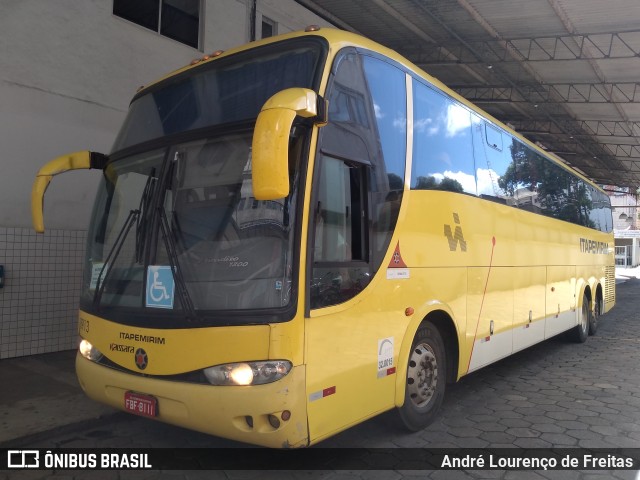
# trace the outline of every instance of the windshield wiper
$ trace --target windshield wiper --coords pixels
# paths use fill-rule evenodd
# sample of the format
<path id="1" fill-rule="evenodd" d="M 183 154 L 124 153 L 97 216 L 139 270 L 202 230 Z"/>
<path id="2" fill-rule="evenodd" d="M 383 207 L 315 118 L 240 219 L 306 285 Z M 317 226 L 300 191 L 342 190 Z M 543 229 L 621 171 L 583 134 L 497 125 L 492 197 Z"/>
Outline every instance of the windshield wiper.
<path id="1" fill-rule="evenodd" d="M 187 288 L 179 261 L 175 242 L 172 236 L 171 228 L 166 213 L 163 200 L 173 178 L 176 164 L 180 157 L 179 152 L 175 152 L 175 156 L 168 167 L 164 175 L 162 185 L 160 186 L 159 197 L 156 204 L 159 217 L 159 225 L 167 253 L 169 263 L 175 282 L 176 288 L 183 310 L 185 310 L 187 319 L 191 320 L 196 318 L 196 314 L 193 302 Z"/>
<path id="2" fill-rule="evenodd" d="M 132 227 L 136 224 L 135 261 L 138 263 L 142 263 L 147 227 L 149 222 L 147 213 L 151 204 L 154 188 L 156 167 L 153 167 L 150 172 L 141 196 L 138 210 L 131 210 L 128 216 L 120 230 L 116 239 L 107 256 L 98 276 L 93 300 L 94 306 L 99 306 L 106 285 L 106 281 L 112 271 L 114 262 L 118 257 Z"/>
<path id="3" fill-rule="evenodd" d="M 191 320 L 196 318 L 196 312 L 185 282 L 177 255 L 175 242 L 172 237 L 171 230 L 164 208 L 160 205 L 160 223 L 161 231 L 167 253 L 170 266 L 172 270 L 175 281 L 177 292 L 182 306 L 186 313 L 187 320 Z"/>
<path id="4" fill-rule="evenodd" d="M 155 176 L 156 168 L 153 167 L 146 182 L 140 201 L 139 210 L 140 214 L 138 216 L 136 224 L 136 238 L 135 257 L 137 263 L 142 264 L 146 237 L 151 215 L 147 214 L 151 207 L 152 199 L 154 188 L 154 184 L 156 180 Z"/>
<path id="5" fill-rule="evenodd" d="M 96 284 L 96 287 L 93 300 L 94 305 L 98 306 L 100 302 L 106 284 L 106 280 L 112 271 L 113 263 L 118 256 L 127 237 L 132 227 L 136 222 L 140 214 L 140 210 L 131 210 L 120 231 L 117 238 L 109 252 L 99 273 Z"/>

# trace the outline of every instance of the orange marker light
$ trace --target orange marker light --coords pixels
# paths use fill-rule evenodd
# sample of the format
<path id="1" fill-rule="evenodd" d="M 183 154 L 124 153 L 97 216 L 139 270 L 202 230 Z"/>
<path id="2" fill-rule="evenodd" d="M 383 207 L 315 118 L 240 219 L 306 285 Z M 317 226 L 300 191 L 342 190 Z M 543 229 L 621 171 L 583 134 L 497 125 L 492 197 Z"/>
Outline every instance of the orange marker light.
<path id="1" fill-rule="evenodd" d="M 411 307 L 407 307 L 405 310 L 405 315 L 408 316 L 412 316 L 414 313 L 414 309 Z"/>
<path id="2" fill-rule="evenodd" d="M 320 26 L 316 25 L 310 25 L 305 28 L 305 32 L 313 32 L 318 31 L 320 30 Z"/>

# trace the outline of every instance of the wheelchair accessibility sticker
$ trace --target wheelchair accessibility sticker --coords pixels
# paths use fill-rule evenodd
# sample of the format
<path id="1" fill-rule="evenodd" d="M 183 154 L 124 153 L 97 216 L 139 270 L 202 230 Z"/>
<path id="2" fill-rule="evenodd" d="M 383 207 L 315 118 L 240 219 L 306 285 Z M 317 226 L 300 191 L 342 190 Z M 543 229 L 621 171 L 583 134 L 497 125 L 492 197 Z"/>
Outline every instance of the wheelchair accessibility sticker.
<path id="1" fill-rule="evenodd" d="M 173 275 L 170 266 L 148 266 L 147 276 L 146 307 L 173 309 L 175 286 Z"/>

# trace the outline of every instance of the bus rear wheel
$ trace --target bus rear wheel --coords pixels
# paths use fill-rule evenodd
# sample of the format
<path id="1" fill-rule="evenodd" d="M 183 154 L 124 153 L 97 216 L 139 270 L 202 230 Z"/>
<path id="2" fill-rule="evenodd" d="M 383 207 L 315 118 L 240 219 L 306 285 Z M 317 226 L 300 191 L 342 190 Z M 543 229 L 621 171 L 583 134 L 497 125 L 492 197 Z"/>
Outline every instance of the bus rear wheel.
<path id="1" fill-rule="evenodd" d="M 589 332 L 589 328 L 591 314 L 590 311 L 590 301 L 585 291 L 583 297 L 582 306 L 580 310 L 579 316 L 578 323 L 570 332 L 571 340 L 577 343 L 584 343 L 586 340 Z"/>
<path id="2" fill-rule="evenodd" d="M 408 360 L 404 405 L 398 409 L 401 422 L 409 431 L 420 431 L 435 420 L 444 397 L 446 380 L 446 358 L 443 340 L 438 330 L 433 324 L 425 323 L 419 328 L 413 341 Z"/>
<path id="3" fill-rule="evenodd" d="M 589 323 L 589 335 L 595 335 L 597 331 L 599 321 L 602 309 L 601 299 L 598 297 L 596 297 L 594 307 L 592 312 L 590 312 Z"/>

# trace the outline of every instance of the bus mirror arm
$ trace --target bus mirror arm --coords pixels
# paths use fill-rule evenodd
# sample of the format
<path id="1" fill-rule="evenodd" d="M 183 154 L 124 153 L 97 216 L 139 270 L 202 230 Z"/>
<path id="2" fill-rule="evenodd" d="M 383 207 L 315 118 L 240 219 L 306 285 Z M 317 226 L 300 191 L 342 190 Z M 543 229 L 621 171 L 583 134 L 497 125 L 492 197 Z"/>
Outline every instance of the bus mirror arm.
<path id="1" fill-rule="evenodd" d="M 31 201 L 32 221 L 34 229 L 37 233 L 44 233 L 43 208 L 44 196 L 47 188 L 52 180 L 53 176 L 72 170 L 85 169 L 104 169 L 108 161 L 108 157 L 100 153 L 85 151 L 82 151 L 58 157 L 45 164 L 37 173 L 32 189 Z"/>
<path id="2" fill-rule="evenodd" d="M 258 200 L 273 200 L 285 198 L 289 193 L 289 142 L 291 130 L 294 120 L 298 116 L 312 120 L 315 124 L 321 126 L 325 124 L 327 119 L 327 102 L 316 94 L 313 90 L 302 88 L 290 88 L 278 92 L 265 102 L 257 118 L 252 143 L 252 180 L 254 197 Z"/>

